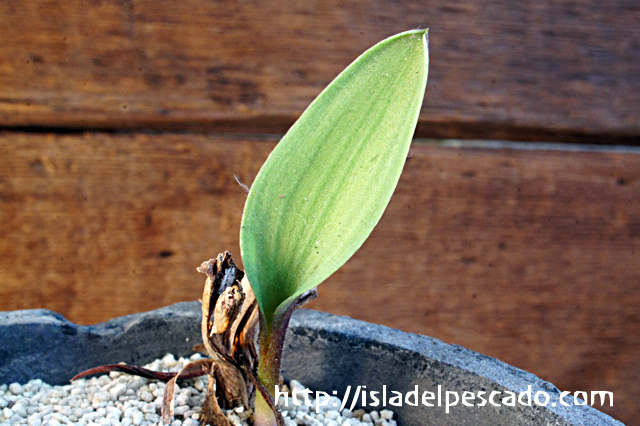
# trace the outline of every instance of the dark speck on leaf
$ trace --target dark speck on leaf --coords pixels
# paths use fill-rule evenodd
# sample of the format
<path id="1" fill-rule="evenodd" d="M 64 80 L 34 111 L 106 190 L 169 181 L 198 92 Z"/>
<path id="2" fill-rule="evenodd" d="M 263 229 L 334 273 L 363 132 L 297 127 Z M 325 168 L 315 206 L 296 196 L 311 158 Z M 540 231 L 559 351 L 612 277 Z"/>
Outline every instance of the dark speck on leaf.
<path id="1" fill-rule="evenodd" d="M 164 250 L 166 251 L 162 251 L 159 253 L 160 257 L 165 258 L 169 257 L 173 255 L 173 253 L 172 251 Z"/>

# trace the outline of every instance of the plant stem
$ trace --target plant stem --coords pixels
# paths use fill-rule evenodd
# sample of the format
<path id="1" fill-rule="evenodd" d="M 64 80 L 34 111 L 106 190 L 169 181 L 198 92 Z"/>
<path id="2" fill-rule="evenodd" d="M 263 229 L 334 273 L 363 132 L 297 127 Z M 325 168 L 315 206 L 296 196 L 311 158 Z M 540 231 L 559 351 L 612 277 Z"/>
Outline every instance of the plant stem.
<path id="1" fill-rule="evenodd" d="M 254 426 L 277 426 L 275 414 L 269 405 L 262 396 L 262 394 L 258 392 L 256 396 L 256 402 L 254 414 Z"/>
<path id="2" fill-rule="evenodd" d="M 275 387 L 279 382 L 282 351 L 289 322 L 294 311 L 301 306 L 317 297 L 317 292 L 314 288 L 282 304 L 268 320 L 262 312 L 260 312 L 258 379 L 273 399 L 275 395 Z M 283 422 L 281 414 L 276 415 L 271 407 L 259 391 L 256 397 L 256 403 L 254 415 L 254 426 L 278 426 L 277 417 Z"/>
<path id="3" fill-rule="evenodd" d="M 268 327 L 265 321 L 261 321 L 260 327 L 258 375 L 258 379 L 267 390 L 272 397 L 275 395 L 275 387 L 278 383 L 282 350 L 286 328 L 286 323 L 283 331 L 281 325 L 272 323 L 272 327 Z M 257 392 L 256 399 L 256 404 L 254 416 L 254 426 L 277 426 L 275 414 L 270 406 L 259 391 Z"/>

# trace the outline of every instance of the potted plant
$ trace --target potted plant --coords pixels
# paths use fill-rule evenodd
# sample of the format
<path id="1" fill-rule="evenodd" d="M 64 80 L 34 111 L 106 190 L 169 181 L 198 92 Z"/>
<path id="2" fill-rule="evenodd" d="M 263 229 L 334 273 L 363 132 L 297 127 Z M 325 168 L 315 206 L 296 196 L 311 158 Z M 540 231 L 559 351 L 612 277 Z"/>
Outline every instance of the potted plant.
<path id="1" fill-rule="evenodd" d="M 210 359 L 194 361 L 168 379 L 163 406 L 163 422 L 171 422 L 173 391 L 177 378 L 207 373 L 209 386 L 203 409 L 204 422 L 219 426 L 228 424 L 219 407 L 238 403 L 254 410 L 254 426 L 284 426 L 276 401 L 281 365 L 287 375 L 298 377 L 314 387 L 328 389 L 346 396 L 348 383 L 358 384 L 358 394 L 352 406 L 367 406 L 367 396 L 383 395 L 377 406 L 395 406 L 401 408 L 400 421 L 412 424 L 432 420 L 444 425 L 472 421 L 476 424 L 512 423 L 561 419 L 566 406 L 560 398 L 557 410 L 511 404 L 508 398 L 498 405 L 487 392 L 513 392 L 524 383 L 515 379 L 525 374 L 501 365 L 501 374 L 511 373 L 505 382 L 479 374 L 495 361 L 433 340 L 402 334 L 395 335 L 404 345 L 366 333 L 369 329 L 387 336 L 385 328 L 372 328 L 344 319 L 306 312 L 300 315 L 285 346 L 288 325 L 295 310 L 316 295 L 314 288 L 344 264 L 364 242 L 382 215 L 398 181 L 416 125 L 427 80 L 428 61 L 427 30 L 417 30 L 398 34 L 372 47 L 340 74 L 314 101 L 276 147 L 254 181 L 247 199 L 240 232 L 242 256 L 247 274 L 236 267 L 228 253 L 206 262 L 198 270 L 208 275 L 201 308 L 201 337 Z M 33 342 L 33 338 L 15 339 L 24 320 L 31 327 L 29 312 L 24 317 L 4 316 L 9 335 L 0 338 L 19 343 L 0 365 L 7 370 L 6 380 L 22 380 L 33 375 L 27 372 L 17 378 L 11 371 L 18 363 L 28 371 L 30 363 L 15 354 L 34 352 L 24 342 Z M 109 331 L 77 327 L 58 318 L 35 312 L 75 340 L 81 335 L 98 340 Z M 117 325 L 136 317 L 129 317 L 104 326 L 114 329 L 113 338 L 135 339 Z M 112 365 L 86 372 L 122 370 L 137 373 L 141 369 Z M 191 315 L 193 306 L 182 306 L 164 313 Z M 316 360 L 329 354 L 333 355 L 324 365 L 331 373 L 322 372 Z M 116 359 L 129 362 L 146 359 L 145 353 Z M 585 415 L 606 420 L 606 416 L 587 410 Z M 471 403 L 468 394 L 477 395 L 483 403 Z M 464 405 L 460 419 L 451 408 Z M 414 365 L 398 361 L 408 354 Z M 71 355 L 59 355 L 59 367 Z M 47 366 L 54 371 L 61 368 L 62 378 L 68 368 Z M 548 393 L 545 405 L 557 403 Z M 387 399 L 387 386 L 393 389 L 393 398 Z M 435 357 L 430 354 L 434 347 L 442 351 Z M 165 351 L 176 349 L 163 341 Z M 458 373 L 461 363 L 469 368 Z M 485 390 L 470 390 L 477 385 Z M 360 327 L 362 333 L 351 333 Z"/>
<path id="2" fill-rule="evenodd" d="M 621 426 L 620 422 L 586 405 L 575 406 L 573 396 L 563 397 L 569 407 L 560 402 L 561 392 L 554 386 L 531 374 L 494 359 L 455 345 L 449 345 L 432 338 L 408 333 L 348 318 L 305 309 L 300 309 L 293 314 L 285 341 L 282 362 L 283 380 L 297 379 L 314 391 L 337 392 L 338 396 L 344 397 L 349 386 L 352 397 L 357 386 L 366 387 L 367 392 L 387 390 L 387 403 L 384 407 L 394 410 L 399 426 L 449 425 L 566 425 Z M 79 326 L 48 310 L 0 312 L 0 384 L 25 383 L 31 379 L 39 378 L 49 383 L 64 385 L 80 370 L 111 363 L 143 364 L 170 353 L 180 356 L 192 355 L 192 344 L 200 339 L 201 304 L 197 302 L 184 302 L 153 311 L 121 317 L 93 326 Z M 500 392 L 503 396 L 509 391 L 519 394 L 530 390 L 532 397 L 543 392 L 550 397 L 546 406 L 501 405 L 467 406 L 459 402 L 447 410 L 445 404 L 446 392 L 487 392 Z M 423 405 L 421 399 L 424 391 L 434 392 L 433 408 Z M 403 393 L 402 406 L 391 405 L 392 391 Z M 412 405 L 416 385 L 418 389 L 418 406 Z M 370 405 L 372 399 L 368 397 L 366 409 L 382 409 Z M 441 401 L 438 407 L 437 390 L 441 389 Z M 363 407 L 359 397 L 355 408 Z M 350 405 L 354 398 L 345 398 Z"/>

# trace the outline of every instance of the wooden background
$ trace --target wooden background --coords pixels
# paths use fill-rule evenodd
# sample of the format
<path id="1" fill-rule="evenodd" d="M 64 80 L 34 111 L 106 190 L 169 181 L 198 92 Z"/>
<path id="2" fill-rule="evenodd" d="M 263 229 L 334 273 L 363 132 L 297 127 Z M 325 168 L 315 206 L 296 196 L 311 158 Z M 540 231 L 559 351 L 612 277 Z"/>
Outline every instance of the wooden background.
<path id="1" fill-rule="evenodd" d="M 406 29 L 430 27 L 431 60 L 429 82 L 415 142 L 397 190 L 383 219 L 360 251 L 319 289 L 321 296 L 311 307 L 432 336 L 482 352 L 534 373 L 568 391 L 613 390 L 615 405 L 602 409 L 628 424 L 637 423 L 637 396 L 640 391 L 640 147 L 640 8 L 634 1 L 390 1 L 315 1 L 283 2 L 88 0 L 73 2 L 9 0 L 0 5 L 0 310 L 48 307 L 84 325 L 200 296 L 204 278 L 194 270 L 201 262 L 227 249 L 239 260 L 238 231 L 245 195 L 233 175 L 250 184 L 274 144 L 313 98 L 356 56 L 379 40 Z M 459 139 L 529 141 L 525 144 L 472 142 Z"/>

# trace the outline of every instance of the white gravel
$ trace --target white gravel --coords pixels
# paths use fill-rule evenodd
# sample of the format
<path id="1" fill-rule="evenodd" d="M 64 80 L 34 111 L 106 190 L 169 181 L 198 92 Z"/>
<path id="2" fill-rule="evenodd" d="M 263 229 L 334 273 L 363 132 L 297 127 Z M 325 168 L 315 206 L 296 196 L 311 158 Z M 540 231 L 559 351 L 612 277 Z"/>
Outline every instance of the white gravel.
<path id="1" fill-rule="evenodd" d="M 16 425 L 43 426 L 79 425 L 88 426 L 148 426 L 161 424 L 161 406 L 165 383 L 116 372 L 107 375 L 79 380 L 65 386 L 52 386 L 37 379 L 24 384 L 0 385 L 0 426 Z M 287 426 L 309 425 L 322 426 L 396 426 L 392 410 L 366 412 L 362 410 L 351 411 L 344 409 L 339 413 L 333 404 L 340 406 L 340 400 L 333 396 L 331 402 L 315 413 L 315 401 L 310 397 L 311 406 L 295 406 L 289 397 L 289 405 L 285 405 L 283 398 L 279 402 Z M 198 426 L 207 383 L 206 376 L 182 382 L 183 387 L 175 386 L 174 419 L 170 426 Z M 178 371 L 189 361 L 201 358 L 201 354 L 195 354 L 189 359 L 181 358 L 177 361 L 171 353 L 144 367 L 157 371 Z M 248 426 L 249 413 L 239 407 L 224 412 L 233 426 Z M 299 382 L 291 381 L 292 388 L 303 387 Z"/>

